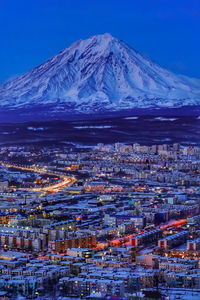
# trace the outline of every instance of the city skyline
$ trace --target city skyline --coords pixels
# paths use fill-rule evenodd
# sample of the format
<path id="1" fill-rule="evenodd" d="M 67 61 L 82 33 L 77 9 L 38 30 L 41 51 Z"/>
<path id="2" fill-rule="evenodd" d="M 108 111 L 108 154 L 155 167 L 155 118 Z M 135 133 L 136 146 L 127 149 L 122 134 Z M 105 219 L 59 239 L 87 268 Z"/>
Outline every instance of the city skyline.
<path id="1" fill-rule="evenodd" d="M 200 300 L 200 67 L 199 62 L 200 2 L 196 0 L 85 0 L 0 0 L 0 220 L 0 299 L 64 300 L 68 299 L 109 300 L 157 299 L 168 300 Z"/>

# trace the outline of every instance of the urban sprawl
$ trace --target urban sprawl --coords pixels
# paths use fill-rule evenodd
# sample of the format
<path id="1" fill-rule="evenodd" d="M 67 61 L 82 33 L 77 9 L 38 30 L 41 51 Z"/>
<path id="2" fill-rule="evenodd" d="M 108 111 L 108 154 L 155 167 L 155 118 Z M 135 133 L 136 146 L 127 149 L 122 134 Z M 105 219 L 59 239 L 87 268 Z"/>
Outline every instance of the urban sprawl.
<path id="1" fill-rule="evenodd" d="M 113 299 L 139 299 L 145 297 L 149 299 L 184 299 L 185 295 L 200 297 L 200 147 L 172 144 L 146 146 L 137 144 L 130 145 L 117 143 L 113 145 L 100 144 L 89 147 L 71 144 L 48 145 L 44 146 L 32 144 L 13 146 L 1 146 L 0 151 L 0 299 L 16 299 L 20 295 L 27 299 Z"/>

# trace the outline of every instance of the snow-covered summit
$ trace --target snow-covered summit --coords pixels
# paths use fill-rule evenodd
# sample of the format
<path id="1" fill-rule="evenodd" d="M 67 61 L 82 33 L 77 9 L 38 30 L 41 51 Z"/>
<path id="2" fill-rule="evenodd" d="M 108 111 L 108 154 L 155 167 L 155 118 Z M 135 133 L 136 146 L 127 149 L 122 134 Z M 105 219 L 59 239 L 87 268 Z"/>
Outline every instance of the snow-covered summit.
<path id="1" fill-rule="evenodd" d="M 145 58 L 125 43 L 113 37 L 108 33 L 93 36 L 86 40 L 79 40 L 44 63 L 30 71 L 0 86 L 0 108 L 10 110 L 27 108 L 37 106 L 50 106 L 57 112 L 65 110 L 78 112 L 89 113 L 96 111 L 116 111 L 135 108 L 164 107 L 177 107 L 189 105 L 200 105 L 200 80 L 187 78 L 186 76 L 177 75 L 160 67 L 160 66 Z"/>

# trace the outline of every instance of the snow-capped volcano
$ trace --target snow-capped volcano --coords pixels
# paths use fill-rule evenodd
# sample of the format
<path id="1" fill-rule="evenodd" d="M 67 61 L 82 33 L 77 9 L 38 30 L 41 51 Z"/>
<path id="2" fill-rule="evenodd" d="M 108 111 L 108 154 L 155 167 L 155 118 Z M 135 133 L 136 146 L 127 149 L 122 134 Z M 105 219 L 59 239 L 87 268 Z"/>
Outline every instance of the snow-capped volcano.
<path id="1" fill-rule="evenodd" d="M 61 111 L 71 112 L 88 113 L 101 111 L 118 111 L 126 109 L 157 107 L 178 107 L 190 105 L 200 105 L 200 80 L 187 78 L 186 76 L 177 75 L 160 67 L 160 66 L 145 58 L 125 43 L 117 39 L 106 33 L 106 34 L 94 36 L 86 40 L 82 40 L 78 41 L 34 69 L 0 86 L 0 110 L 12 110 L 22 109 L 27 110 L 36 107 L 46 108 L 45 112 L 53 113 Z"/>

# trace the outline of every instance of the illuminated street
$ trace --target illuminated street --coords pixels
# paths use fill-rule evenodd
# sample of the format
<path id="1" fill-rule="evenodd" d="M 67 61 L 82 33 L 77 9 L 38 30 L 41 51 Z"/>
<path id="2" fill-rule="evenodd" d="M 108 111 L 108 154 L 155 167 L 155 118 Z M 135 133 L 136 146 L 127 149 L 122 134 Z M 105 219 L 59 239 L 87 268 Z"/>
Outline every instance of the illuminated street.
<path id="1" fill-rule="evenodd" d="M 5 167 L 10 168 L 18 169 L 24 171 L 28 171 L 41 174 L 44 174 L 56 176 L 60 178 L 62 178 L 62 180 L 60 183 L 56 184 L 46 187 L 39 188 L 35 188 L 25 189 L 28 190 L 38 192 L 49 192 L 54 191 L 52 192 L 57 192 L 63 188 L 68 186 L 71 185 L 76 182 L 76 179 L 73 177 L 69 177 L 55 173 L 49 172 L 44 169 L 35 168 L 25 167 L 14 165 L 8 164 L 1 162 L 1 165 Z"/>

